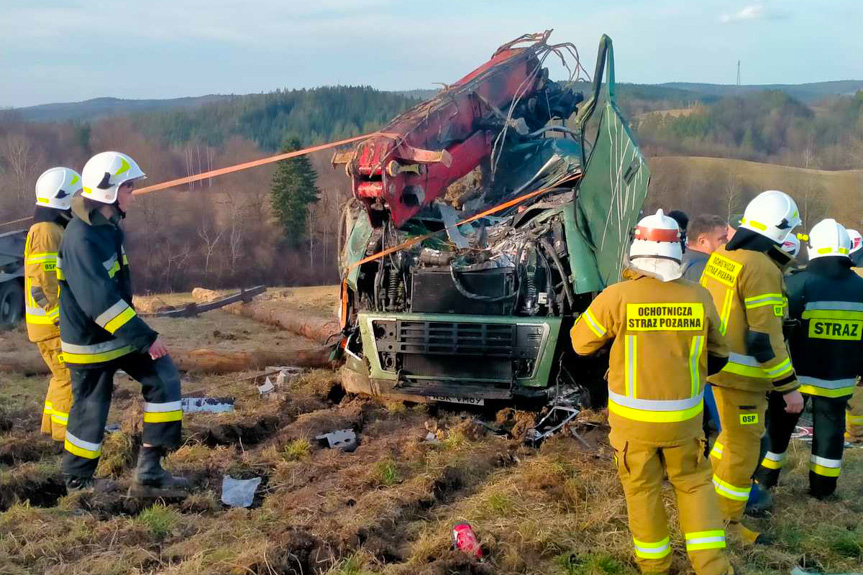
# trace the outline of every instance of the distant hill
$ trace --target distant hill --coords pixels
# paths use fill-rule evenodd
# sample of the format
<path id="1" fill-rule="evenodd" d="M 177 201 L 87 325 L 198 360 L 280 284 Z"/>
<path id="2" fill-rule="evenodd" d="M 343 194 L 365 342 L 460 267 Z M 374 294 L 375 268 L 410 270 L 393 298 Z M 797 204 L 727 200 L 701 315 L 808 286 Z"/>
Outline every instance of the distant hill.
<path id="1" fill-rule="evenodd" d="M 44 122 L 73 120 L 78 121 L 85 121 L 98 119 L 106 117 L 126 115 L 143 112 L 170 109 L 185 109 L 198 107 L 207 104 L 228 99 L 232 96 L 218 95 L 207 95 L 196 97 L 187 97 L 171 99 L 151 99 L 145 100 L 125 99 L 106 97 L 71 103 L 57 103 L 18 108 L 14 110 L 24 121 Z"/>
<path id="2" fill-rule="evenodd" d="M 859 90 L 863 90 L 863 80 L 843 80 L 802 84 L 740 85 L 709 84 L 677 82 L 660 84 L 660 86 L 707 96 L 719 97 L 732 96 L 761 91 L 781 91 L 796 99 L 806 102 L 810 102 L 831 96 L 853 95 Z"/>
<path id="3" fill-rule="evenodd" d="M 796 99 L 809 103 L 831 96 L 849 95 L 863 89 L 863 81 L 853 80 L 835 81 L 804 84 L 742 85 L 744 86 L 677 82 L 660 84 L 640 84 L 618 83 L 618 93 L 624 102 L 640 102 L 640 106 L 628 110 L 635 114 L 651 111 L 652 107 L 644 104 L 648 102 L 663 102 L 662 108 L 686 107 L 698 103 L 712 103 L 723 97 L 768 90 L 781 91 Z M 86 121 L 114 116 L 129 115 L 155 111 L 190 110 L 209 104 L 263 95 L 260 94 L 244 95 L 210 95 L 169 99 L 152 99 L 144 100 L 109 98 L 97 98 L 81 102 L 49 104 L 12 109 L 25 121 L 43 122 L 60 121 Z M 437 93 L 438 89 L 414 89 L 388 92 L 414 100 L 423 100 L 431 98 Z M 587 93 L 590 87 L 587 83 L 580 83 L 576 88 Z"/>

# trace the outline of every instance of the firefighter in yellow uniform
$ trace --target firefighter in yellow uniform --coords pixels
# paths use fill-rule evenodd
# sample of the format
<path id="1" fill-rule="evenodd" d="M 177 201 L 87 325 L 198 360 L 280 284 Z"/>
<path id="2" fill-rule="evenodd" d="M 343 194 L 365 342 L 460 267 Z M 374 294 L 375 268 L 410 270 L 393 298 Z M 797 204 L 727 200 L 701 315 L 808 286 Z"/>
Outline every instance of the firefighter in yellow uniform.
<path id="1" fill-rule="evenodd" d="M 761 436 L 764 432 L 768 393 L 775 391 L 783 396 L 787 413 L 800 413 L 803 401 L 783 336 L 783 322 L 787 309 L 781 266 L 787 262 L 788 256 L 780 249 L 789 232 L 800 223 L 799 212 L 793 199 L 779 191 L 765 191 L 749 202 L 735 236 L 711 255 L 700 281 L 710 292 L 720 316 L 720 329 L 730 346 L 729 361 L 721 372 L 710 377 L 720 415 L 721 431 L 711 452 L 714 471 L 713 481 L 729 531 L 742 539 L 744 543 L 769 543 L 768 539 L 740 524 L 752 487 L 752 476 L 759 462 Z M 768 452 L 764 459 L 780 467 L 785 455 Z"/>
<path id="2" fill-rule="evenodd" d="M 863 443 L 863 385 L 859 382 L 849 403 L 846 419 L 846 438 L 853 443 Z M 856 272 L 859 276 L 863 277 L 863 237 L 857 230 L 849 229 L 848 233 L 851 240 L 851 248 L 850 255 L 853 265 L 852 270 Z"/>
<path id="3" fill-rule="evenodd" d="M 82 187 L 80 174 L 67 168 L 57 167 L 46 170 L 36 182 L 36 208 L 34 214 L 34 222 L 28 233 L 25 246 L 25 315 L 29 341 L 36 343 L 45 362 L 52 374 L 43 410 L 41 432 L 62 443 L 65 438 L 68 414 L 72 404 L 71 375 L 62 360 L 59 332 L 59 286 L 55 271 L 58 251 L 66 225 L 71 219 L 71 199 Z"/>
<path id="4" fill-rule="evenodd" d="M 630 251 L 631 267 L 624 272 L 625 281 L 608 287 L 594 300 L 571 330 L 573 348 L 580 355 L 591 355 L 610 342 L 609 399 L 610 440 L 616 454 L 616 465 L 625 492 L 637 563 L 643 573 L 667 573 L 671 565 L 671 545 L 661 489 L 665 474 L 675 490 L 687 553 L 697 575 L 721 575 L 733 573 L 725 552 L 725 532 L 711 481 L 711 468 L 704 454 L 705 439 L 702 426 L 703 396 L 706 376 L 721 369 L 729 354 L 719 330 L 719 319 L 709 293 L 697 284 L 682 278 L 680 231 L 675 221 L 659 212 L 640 221 Z"/>

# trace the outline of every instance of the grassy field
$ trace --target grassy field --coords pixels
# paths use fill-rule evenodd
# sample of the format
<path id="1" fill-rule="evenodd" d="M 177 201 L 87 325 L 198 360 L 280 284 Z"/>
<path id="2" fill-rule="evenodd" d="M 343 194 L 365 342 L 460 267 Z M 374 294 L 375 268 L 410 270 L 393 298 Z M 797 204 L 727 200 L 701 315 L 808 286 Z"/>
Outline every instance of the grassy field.
<path id="1" fill-rule="evenodd" d="M 795 197 L 802 210 L 805 196 L 807 192 L 821 200 L 828 213 L 841 220 L 849 209 L 860 215 L 863 210 L 863 170 L 832 171 L 809 169 L 724 158 L 680 156 L 660 156 L 650 158 L 649 163 L 654 174 L 664 170 L 679 175 L 681 180 L 706 181 L 719 175 L 733 174 L 744 184 L 755 190 L 778 189 L 786 192 Z M 847 222 L 856 224 L 860 222 Z"/>
<path id="2" fill-rule="evenodd" d="M 58 449 L 37 433 L 47 378 L 3 374 L 0 383 L 0 574 L 272 574 L 391 575 L 511 574 L 635 575 L 622 492 L 613 467 L 603 413 L 582 412 L 576 425 L 588 446 L 563 433 L 537 448 L 525 447 L 521 437 L 536 415 L 509 410 L 481 412 L 380 402 L 342 393 L 337 372 L 313 369 L 267 397 L 260 396 L 253 373 L 184 377 L 184 394 L 236 398 L 234 413 L 186 415 L 183 446 L 168 459 L 170 468 L 191 478 L 195 491 L 184 501 L 143 501 L 125 497 L 140 440 L 141 400 L 136 382 L 119 375 L 109 420 L 121 430 L 107 435 L 98 474 L 118 480 L 121 490 L 115 493 L 67 495 L 61 481 Z M 807 445 L 794 442 L 782 485 L 777 490 L 775 515 L 755 523 L 775 536 L 776 546 L 745 551 L 732 546 L 733 561 L 742 573 L 786 574 L 795 566 L 818 572 L 859 572 L 863 557 L 863 450 L 849 451 L 836 501 L 818 502 L 806 497 Z M 196 319 L 155 321 L 171 345 L 244 349 L 270 345 L 304 346 L 308 341 L 217 310 Z M 268 297 L 290 308 L 325 315 L 331 314 L 336 288 L 272 289 Z M 251 509 L 229 509 L 219 501 L 223 475 L 263 480 Z M 483 545 L 484 563 L 451 550 L 451 527 L 458 521 L 470 521 Z M 361 446 L 351 454 L 326 449 L 314 437 L 344 427 L 357 431 Z M 675 548 L 673 573 L 691 573 L 676 524 L 672 536 Z M 28 345 L 20 331 L 0 334 L 0 349 Z M 512 437 L 498 437 L 473 420 L 478 416 L 512 431 Z M 191 300 L 187 293 L 159 297 L 174 306 Z M 665 489 L 665 499 L 674 523 L 673 492 Z"/>

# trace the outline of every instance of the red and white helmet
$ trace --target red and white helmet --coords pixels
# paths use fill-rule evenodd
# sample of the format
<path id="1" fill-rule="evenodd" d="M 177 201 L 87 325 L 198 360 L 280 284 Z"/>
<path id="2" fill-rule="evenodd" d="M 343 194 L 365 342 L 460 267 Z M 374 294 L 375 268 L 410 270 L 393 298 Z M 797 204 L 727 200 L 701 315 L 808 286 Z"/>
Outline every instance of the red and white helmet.
<path id="1" fill-rule="evenodd" d="M 833 219 L 824 219 L 813 227 L 809 235 L 809 257 L 810 261 L 818 258 L 831 256 L 848 257 L 850 252 L 851 242 L 849 235 L 844 227 Z"/>
<path id="2" fill-rule="evenodd" d="M 863 237 L 857 230 L 851 229 L 847 229 L 847 232 L 851 241 L 850 254 L 853 254 L 862 249 L 863 249 Z"/>
<path id="3" fill-rule="evenodd" d="M 781 250 L 796 258 L 800 252 L 801 246 L 801 242 L 797 235 L 793 233 L 789 233 L 784 241 L 781 246 Z"/>
<path id="4" fill-rule="evenodd" d="M 640 221 L 635 229 L 633 241 L 630 250 L 630 260 L 645 257 L 668 259 L 680 263 L 682 259 L 681 231 L 676 221 L 664 214 L 662 209 L 658 209 L 656 214 L 645 217 Z"/>

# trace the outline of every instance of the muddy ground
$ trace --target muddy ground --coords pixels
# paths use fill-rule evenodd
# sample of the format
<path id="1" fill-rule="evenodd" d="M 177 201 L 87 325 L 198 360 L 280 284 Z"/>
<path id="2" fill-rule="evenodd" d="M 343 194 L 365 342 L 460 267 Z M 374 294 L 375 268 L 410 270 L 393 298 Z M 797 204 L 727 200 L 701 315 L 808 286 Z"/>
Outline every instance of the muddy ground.
<path id="1" fill-rule="evenodd" d="M 0 388 L 0 573 L 124 573 L 339 574 L 386 573 L 395 575 L 524 573 L 607 574 L 635 573 L 622 493 L 613 468 L 602 413 L 582 413 L 576 426 L 586 445 L 564 432 L 536 448 L 526 446 L 520 436 L 535 416 L 510 410 L 464 411 L 460 408 L 389 403 L 344 394 L 336 371 L 312 369 L 261 397 L 254 372 L 184 379 L 184 395 L 235 398 L 235 411 L 221 414 L 192 413 L 186 415 L 183 446 L 167 461 L 172 470 L 190 477 L 195 490 L 186 500 L 142 501 L 125 497 L 140 440 L 141 403 L 136 383 L 118 375 L 109 422 L 120 428 L 107 436 L 98 474 L 118 480 L 122 489 L 114 493 L 67 495 L 60 479 L 58 450 L 37 432 L 47 378 L 1 375 Z M 821 572 L 860 571 L 863 563 L 863 461 L 860 449 L 849 452 L 836 501 L 818 502 L 805 497 L 808 446 L 794 442 L 790 464 L 777 494 L 775 515 L 757 522 L 777 539 L 774 547 L 745 551 L 733 545 L 733 562 L 744 573 L 788 573 L 793 566 Z M 197 319 L 153 321 L 171 345 L 241 349 L 275 345 L 313 347 L 311 342 L 227 313 L 213 312 Z M 229 509 L 219 501 L 223 476 L 263 479 L 251 509 Z M 335 292 L 318 289 L 310 293 L 292 289 L 284 304 L 310 313 L 330 313 Z M 470 521 L 482 545 L 484 561 L 452 551 L 451 527 L 459 521 Z M 314 437 L 338 429 L 353 429 L 361 442 L 353 454 L 326 448 Z M 674 572 L 689 573 L 680 533 L 675 527 L 672 537 L 675 547 Z M 0 335 L 0 346 L 28 345 L 20 331 Z M 512 433 L 500 435 L 477 423 L 477 419 Z M 670 507 L 674 496 L 666 489 L 666 502 Z"/>

